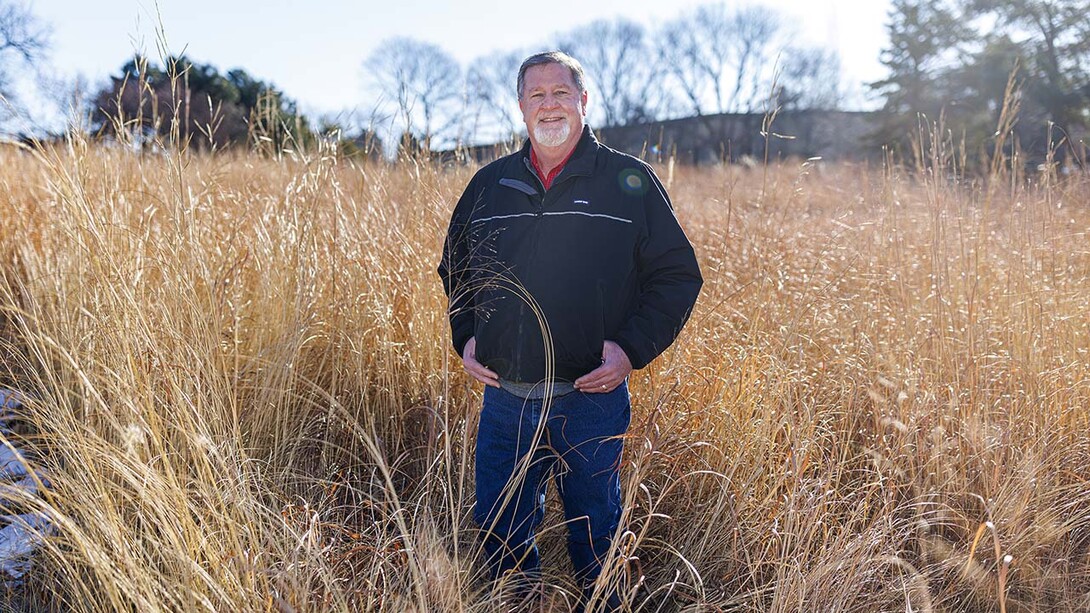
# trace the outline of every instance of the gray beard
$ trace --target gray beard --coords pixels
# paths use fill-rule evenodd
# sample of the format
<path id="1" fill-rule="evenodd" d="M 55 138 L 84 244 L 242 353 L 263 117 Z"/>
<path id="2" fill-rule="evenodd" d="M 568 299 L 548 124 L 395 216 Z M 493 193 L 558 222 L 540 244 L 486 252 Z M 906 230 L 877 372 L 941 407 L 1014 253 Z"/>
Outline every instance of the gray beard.
<path id="1" fill-rule="evenodd" d="M 534 136 L 538 143 L 544 146 L 555 147 L 564 143 L 569 137 L 571 133 L 571 127 L 569 122 L 563 121 L 560 126 L 554 127 L 538 123 L 534 129 Z"/>

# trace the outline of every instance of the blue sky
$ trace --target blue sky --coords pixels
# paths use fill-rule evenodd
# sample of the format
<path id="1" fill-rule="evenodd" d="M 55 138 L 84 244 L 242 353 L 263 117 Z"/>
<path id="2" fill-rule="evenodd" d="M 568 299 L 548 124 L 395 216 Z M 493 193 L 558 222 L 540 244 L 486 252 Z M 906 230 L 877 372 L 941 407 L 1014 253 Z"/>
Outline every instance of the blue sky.
<path id="1" fill-rule="evenodd" d="M 384 38 L 406 35 L 440 45 L 464 65 L 474 58 L 493 52 L 546 44 L 552 36 L 598 18 L 627 17 L 651 26 L 708 0 L 552 0 L 545 2 L 498 3 L 493 0 L 466 0 L 446 2 L 435 0 L 159 0 L 30 0 L 31 9 L 53 28 L 51 64 L 62 77 L 84 76 L 93 86 L 102 82 L 139 49 L 156 58 L 160 18 L 169 50 L 224 69 L 241 67 L 262 80 L 271 81 L 300 103 L 301 110 L 313 114 L 329 114 L 366 107 L 369 95 L 362 62 Z M 885 24 L 889 0 L 766 0 L 758 3 L 779 10 L 807 43 L 838 47 L 848 82 L 860 83 L 882 77 L 878 54 L 885 41 Z"/>

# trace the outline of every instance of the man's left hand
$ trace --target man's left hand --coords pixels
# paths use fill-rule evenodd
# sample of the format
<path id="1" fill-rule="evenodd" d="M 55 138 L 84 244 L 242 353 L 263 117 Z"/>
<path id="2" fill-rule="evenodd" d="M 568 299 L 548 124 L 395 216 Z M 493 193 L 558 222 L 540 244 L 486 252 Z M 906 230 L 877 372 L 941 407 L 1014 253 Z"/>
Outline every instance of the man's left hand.
<path id="1" fill-rule="evenodd" d="M 633 369 L 629 358 L 621 347 L 613 341 L 606 340 L 603 345 L 602 358 L 603 362 L 601 366 L 574 381 L 575 388 L 585 393 L 606 393 L 613 390 L 620 385 Z"/>

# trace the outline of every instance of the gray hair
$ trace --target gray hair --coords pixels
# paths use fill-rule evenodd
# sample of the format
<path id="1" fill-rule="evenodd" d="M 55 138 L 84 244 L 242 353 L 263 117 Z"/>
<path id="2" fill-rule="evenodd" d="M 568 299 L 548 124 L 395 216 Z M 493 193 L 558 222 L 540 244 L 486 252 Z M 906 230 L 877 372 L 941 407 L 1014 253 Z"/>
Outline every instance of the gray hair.
<path id="1" fill-rule="evenodd" d="M 584 69 L 576 59 L 561 51 L 549 51 L 533 55 L 524 60 L 519 69 L 517 80 L 517 97 L 522 100 L 525 73 L 531 67 L 540 65 L 556 63 L 566 67 L 570 72 L 574 83 L 581 95 L 586 91 Z"/>

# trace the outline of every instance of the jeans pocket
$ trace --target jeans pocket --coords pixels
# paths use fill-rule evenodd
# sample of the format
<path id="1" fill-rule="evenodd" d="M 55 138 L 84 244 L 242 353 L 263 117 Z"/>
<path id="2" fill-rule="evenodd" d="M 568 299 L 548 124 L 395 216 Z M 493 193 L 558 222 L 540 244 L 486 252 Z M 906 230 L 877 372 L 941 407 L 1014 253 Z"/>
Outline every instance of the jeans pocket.
<path id="1" fill-rule="evenodd" d="M 602 429 L 612 435 L 624 434 L 630 425 L 631 417 L 631 406 L 630 397 L 626 380 L 613 390 L 603 393 L 587 394 L 596 415 L 590 416 L 594 419 L 599 420 Z"/>

